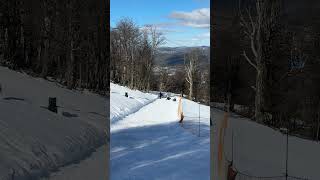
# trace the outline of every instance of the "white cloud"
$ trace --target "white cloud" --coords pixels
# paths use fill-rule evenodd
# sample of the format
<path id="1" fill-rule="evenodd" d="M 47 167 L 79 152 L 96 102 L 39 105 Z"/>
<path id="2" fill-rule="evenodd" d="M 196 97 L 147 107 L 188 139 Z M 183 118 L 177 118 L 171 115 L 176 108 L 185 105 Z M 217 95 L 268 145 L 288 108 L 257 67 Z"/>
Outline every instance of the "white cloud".
<path id="1" fill-rule="evenodd" d="M 148 26 L 152 26 L 156 28 L 157 30 L 158 31 L 165 34 L 168 33 L 181 33 L 185 31 L 178 29 L 176 29 L 174 28 L 175 24 L 171 23 L 158 23 L 154 24 L 146 24 L 139 29 L 143 30 L 147 29 Z"/>
<path id="2" fill-rule="evenodd" d="M 197 28 L 209 28 L 210 26 L 210 8 L 202 8 L 200 9 L 196 9 L 190 12 L 178 11 L 171 13 L 169 17 L 175 19 L 179 20 L 182 25 Z"/>
<path id="3" fill-rule="evenodd" d="M 210 32 L 208 32 L 198 35 L 198 37 L 203 38 L 210 38 Z"/>
<path id="4" fill-rule="evenodd" d="M 206 32 L 206 33 L 199 34 L 192 37 L 191 40 L 194 41 L 202 41 L 200 42 L 205 41 L 209 41 L 210 39 L 210 32 Z"/>

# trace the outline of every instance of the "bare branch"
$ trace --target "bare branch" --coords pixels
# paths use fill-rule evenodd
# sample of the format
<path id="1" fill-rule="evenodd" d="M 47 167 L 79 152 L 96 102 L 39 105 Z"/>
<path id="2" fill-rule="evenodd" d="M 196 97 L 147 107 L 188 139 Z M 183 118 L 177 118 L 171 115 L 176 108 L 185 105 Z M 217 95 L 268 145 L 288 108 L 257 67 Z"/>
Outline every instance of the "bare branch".
<path id="1" fill-rule="evenodd" d="M 186 77 L 186 81 L 190 84 L 190 80 L 189 82 L 188 77 Z"/>
<path id="2" fill-rule="evenodd" d="M 247 13 L 249 17 L 252 29 L 252 32 L 256 31 L 255 30 L 255 24 L 252 17 L 250 10 L 247 8 Z"/>
<path id="3" fill-rule="evenodd" d="M 255 35 L 254 37 L 255 33 L 255 30 L 254 33 L 251 37 L 250 40 L 251 38 L 251 49 L 256 59 L 258 56 L 258 55 L 255 45 Z"/>
<path id="4" fill-rule="evenodd" d="M 255 64 L 250 60 L 246 54 L 245 50 L 244 52 L 243 50 L 243 55 L 245 58 L 249 63 L 250 64 L 258 71 L 259 71 L 256 65 L 257 64 Z"/>
<path id="5" fill-rule="evenodd" d="M 244 18 L 241 14 L 240 17 L 240 25 L 245 28 L 245 32 L 248 32 L 246 33 L 251 34 L 251 31 L 250 26 L 247 21 L 246 22 Z"/>

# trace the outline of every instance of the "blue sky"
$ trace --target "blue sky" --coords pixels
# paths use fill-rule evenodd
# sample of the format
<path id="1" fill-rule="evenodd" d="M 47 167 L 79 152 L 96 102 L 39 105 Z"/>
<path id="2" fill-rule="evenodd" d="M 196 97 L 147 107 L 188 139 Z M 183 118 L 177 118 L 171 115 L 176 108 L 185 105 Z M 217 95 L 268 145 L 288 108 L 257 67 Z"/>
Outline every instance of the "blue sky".
<path id="1" fill-rule="evenodd" d="M 168 46 L 172 47 L 181 46 L 210 46 L 210 0 L 111 0 L 110 19 L 111 28 L 114 27 L 119 20 L 126 17 L 131 18 L 140 28 L 148 24 L 152 24 L 156 26 L 158 30 L 162 32 L 166 38 L 166 43 L 162 46 Z"/>

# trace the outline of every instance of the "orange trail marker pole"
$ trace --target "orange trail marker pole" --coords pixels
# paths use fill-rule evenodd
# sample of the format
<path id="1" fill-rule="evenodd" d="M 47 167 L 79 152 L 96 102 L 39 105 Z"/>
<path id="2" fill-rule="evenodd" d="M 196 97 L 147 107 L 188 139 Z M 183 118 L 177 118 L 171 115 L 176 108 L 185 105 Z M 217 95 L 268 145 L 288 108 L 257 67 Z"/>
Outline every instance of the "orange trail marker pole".
<path id="1" fill-rule="evenodd" d="M 182 123 L 184 117 L 182 107 L 182 97 L 179 97 L 178 110 L 178 118 L 181 120 L 178 122 Z"/>

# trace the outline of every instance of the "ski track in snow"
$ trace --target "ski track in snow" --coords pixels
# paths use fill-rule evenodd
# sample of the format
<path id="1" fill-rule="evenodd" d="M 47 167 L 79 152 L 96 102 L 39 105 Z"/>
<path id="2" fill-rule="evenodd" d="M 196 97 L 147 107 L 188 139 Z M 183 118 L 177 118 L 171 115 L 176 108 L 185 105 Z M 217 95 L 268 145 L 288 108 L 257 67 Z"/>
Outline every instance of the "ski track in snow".
<path id="1" fill-rule="evenodd" d="M 209 179 L 210 175 L 209 169 L 210 165 L 209 128 L 209 107 L 201 105 L 204 119 L 201 126 L 204 136 L 199 137 L 179 125 L 177 117 L 177 111 L 178 103 L 171 100 L 159 99 L 148 105 L 145 106 L 135 113 L 128 116 L 123 119 L 111 124 L 110 164 L 111 180 L 136 180 L 163 179 L 167 180 L 180 179 L 189 180 L 199 179 L 204 180 Z M 198 104 L 188 100 L 183 100 L 183 107 L 185 115 L 190 117 L 194 117 L 198 116 Z M 185 118 L 184 122 L 198 122 L 199 119 Z"/>
<path id="2" fill-rule="evenodd" d="M 184 125 L 187 129 L 182 128 L 177 122 L 177 108 L 178 102 L 169 101 L 164 99 L 159 100 L 153 95 L 130 90 L 124 87 L 113 84 L 111 84 L 111 104 L 111 109 L 110 113 L 111 123 L 110 172 L 110 180 L 125 180 L 174 179 L 209 179 L 209 155 L 210 151 L 209 146 L 209 107 L 201 105 L 201 110 L 204 118 L 201 124 L 201 137 L 197 137 L 192 131 L 198 131 L 198 119 L 193 118 L 198 116 L 198 109 L 199 105 L 189 100 L 183 100 L 183 108 L 187 116 L 184 121 Z M 106 174 L 104 170 L 107 157 L 106 149 L 109 147 L 105 146 L 100 148 L 88 158 L 78 163 L 67 166 L 54 173 L 48 178 L 42 180 L 62 180 L 77 179 L 81 180 L 92 179 L 105 179 Z M 124 92 L 129 92 L 129 98 L 124 96 Z M 121 106 L 126 112 L 120 112 Z"/>

